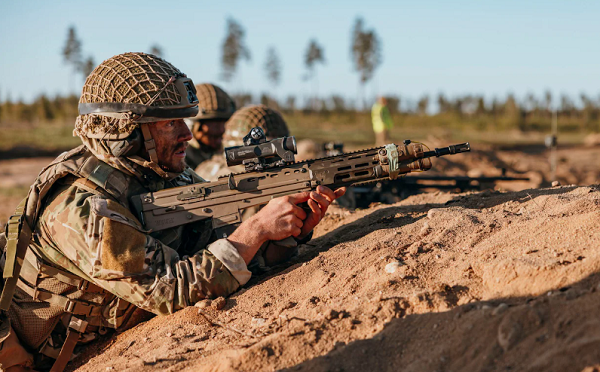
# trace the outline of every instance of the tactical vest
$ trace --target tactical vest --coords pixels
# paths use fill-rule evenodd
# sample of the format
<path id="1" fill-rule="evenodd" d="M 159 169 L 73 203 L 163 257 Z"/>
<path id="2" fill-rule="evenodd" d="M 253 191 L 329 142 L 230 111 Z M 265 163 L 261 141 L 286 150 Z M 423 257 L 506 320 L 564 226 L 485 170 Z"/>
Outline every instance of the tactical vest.
<path id="1" fill-rule="evenodd" d="M 153 173 L 141 180 L 126 174 L 97 159 L 83 145 L 61 155 L 43 170 L 31 187 L 27 197 L 20 203 L 14 215 L 10 217 L 6 227 L 6 250 L 1 263 L 4 267 L 4 280 L 0 306 L 4 320 L 8 316 L 10 323 L 22 342 L 32 350 L 56 360 L 50 371 L 62 371 L 70 359 L 77 344 L 91 341 L 99 334 L 104 334 L 110 329 L 122 330 L 128 328 L 128 322 L 138 308 L 86 280 L 82 272 L 68 271 L 46 258 L 33 232 L 43 210 L 45 198 L 56 183 L 73 183 L 86 190 L 115 200 L 129 210 L 129 196 L 161 190 L 169 185 Z M 202 181 L 195 174 L 186 171 L 179 178 L 183 185 Z M 181 236 L 181 232 L 165 230 L 156 237 L 168 244 L 169 236 Z M 0 343 L 9 336 L 10 327 L 0 326 Z M 8 332 L 1 333 L 7 328 Z"/>

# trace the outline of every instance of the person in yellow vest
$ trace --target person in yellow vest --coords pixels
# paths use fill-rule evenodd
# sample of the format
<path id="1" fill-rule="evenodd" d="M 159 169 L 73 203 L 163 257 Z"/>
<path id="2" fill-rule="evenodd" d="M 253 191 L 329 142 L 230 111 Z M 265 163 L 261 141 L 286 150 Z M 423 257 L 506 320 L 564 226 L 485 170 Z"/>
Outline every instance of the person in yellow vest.
<path id="1" fill-rule="evenodd" d="M 373 105 L 372 110 L 372 120 L 373 130 L 375 134 L 376 146 L 382 146 L 390 143 L 389 131 L 393 128 L 393 122 L 389 110 L 387 106 L 387 101 L 385 97 L 379 97 L 375 104 Z"/>

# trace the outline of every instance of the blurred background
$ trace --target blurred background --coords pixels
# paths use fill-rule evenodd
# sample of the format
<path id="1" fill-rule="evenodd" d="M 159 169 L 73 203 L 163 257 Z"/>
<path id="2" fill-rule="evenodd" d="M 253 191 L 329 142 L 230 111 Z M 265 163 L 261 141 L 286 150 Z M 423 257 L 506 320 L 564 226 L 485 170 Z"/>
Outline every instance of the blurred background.
<path id="1" fill-rule="evenodd" d="M 600 123 L 600 75 L 597 68 L 600 52 L 594 45 L 600 32 L 600 3 L 592 1 L 368 1 L 181 1 L 174 3 L 154 1 L 64 1 L 58 2 L 30 1 L 4 1 L 0 3 L 0 180 L 0 203 L 8 216 L 37 173 L 56 154 L 81 143 L 71 133 L 77 110 L 78 96 L 86 76 L 100 61 L 122 52 L 141 51 L 159 55 L 178 67 L 197 83 L 217 83 L 234 96 L 239 106 L 262 103 L 281 111 L 296 138 L 343 142 L 345 150 L 372 146 L 371 107 L 378 96 L 386 97 L 394 126 L 390 137 L 396 142 L 409 138 L 435 145 L 470 141 L 475 152 L 440 162 L 437 170 L 449 175 L 499 175 L 503 169 L 514 175 L 525 175 L 531 180 L 503 188 L 546 187 L 556 180 L 564 183 L 589 184 L 598 182 L 600 171 L 597 163 Z"/>

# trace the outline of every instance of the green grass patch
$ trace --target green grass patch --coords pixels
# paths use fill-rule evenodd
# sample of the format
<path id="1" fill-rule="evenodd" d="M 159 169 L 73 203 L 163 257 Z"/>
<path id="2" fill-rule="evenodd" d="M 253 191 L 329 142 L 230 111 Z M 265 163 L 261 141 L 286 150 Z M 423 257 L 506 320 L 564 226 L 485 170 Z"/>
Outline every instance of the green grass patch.
<path id="1" fill-rule="evenodd" d="M 550 120 L 544 117 L 535 117 L 524 119 L 517 125 L 505 117 L 481 116 L 460 116 L 456 114 L 448 113 L 429 116 L 398 114 L 392 116 L 395 124 L 391 134 L 392 140 L 397 143 L 404 139 L 409 139 L 424 142 L 433 137 L 450 142 L 469 142 L 501 145 L 520 144 L 542 144 L 545 136 L 550 133 Z M 316 141 L 341 141 L 349 148 L 355 149 L 370 146 L 374 143 L 374 135 L 372 131 L 370 112 L 341 112 L 307 113 L 298 111 L 283 113 L 293 135 L 300 139 L 312 139 Z M 0 123 L 0 151 L 8 150 L 17 146 L 26 146 L 43 150 L 63 150 L 75 147 L 81 144 L 80 139 L 72 136 L 74 119 L 47 123 Z M 583 125 L 574 118 L 559 118 L 559 143 L 564 144 L 572 144 L 581 143 L 587 134 L 593 132 L 595 127 Z"/>
<path id="2" fill-rule="evenodd" d="M 78 146 L 81 142 L 80 138 L 72 136 L 73 127 L 73 123 L 54 123 L 24 124 L 1 125 L 0 130 L 2 134 L 0 137 L 0 150 L 7 150 L 19 146 L 28 146 L 34 148 L 47 150 L 64 149 Z"/>

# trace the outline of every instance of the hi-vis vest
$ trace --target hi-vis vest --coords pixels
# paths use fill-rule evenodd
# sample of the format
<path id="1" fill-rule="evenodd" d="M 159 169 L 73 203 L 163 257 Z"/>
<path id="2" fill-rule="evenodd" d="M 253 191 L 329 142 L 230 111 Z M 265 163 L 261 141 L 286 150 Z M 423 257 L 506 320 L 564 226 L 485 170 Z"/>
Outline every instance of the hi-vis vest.
<path id="1" fill-rule="evenodd" d="M 380 133 L 386 130 L 392 130 L 393 123 L 387 106 L 382 105 L 379 103 L 375 103 L 372 108 L 372 117 L 373 131 L 376 133 Z"/>
<path id="2" fill-rule="evenodd" d="M 105 333 L 108 328 L 124 329 L 137 307 L 121 299 L 77 275 L 49 262 L 34 252 L 41 251 L 32 236 L 43 208 L 45 198 L 57 182 L 74 183 L 79 187 L 114 200 L 129 209 L 129 196 L 163 189 L 166 182 L 158 177 L 149 177 L 143 184 L 134 177 L 128 175 L 95 158 L 83 145 L 58 157 L 42 171 L 30 189 L 27 197 L 20 203 L 15 212 L 9 219 L 6 229 L 6 248 L 0 264 L 4 265 L 2 294 L 0 298 L 0 343 L 10 335 L 11 322 L 20 339 L 27 347 L 56 360 L 51 371 L 62 371 L 68 362 L 78 341 L 86 341 L 81 337 L 86 331 Z M 67 330 L 64 342 L 58 341 L 51 336 L 56 327 L 63 327 Z M 28 324 L 27 328 L 18 329 L 20 324 Z M 29 249 L 30 244 L 39 249 Z M 193 176 L 191 182 L 199 182 Z M 106 315 L 107 308 L 113 313 Z"/>

